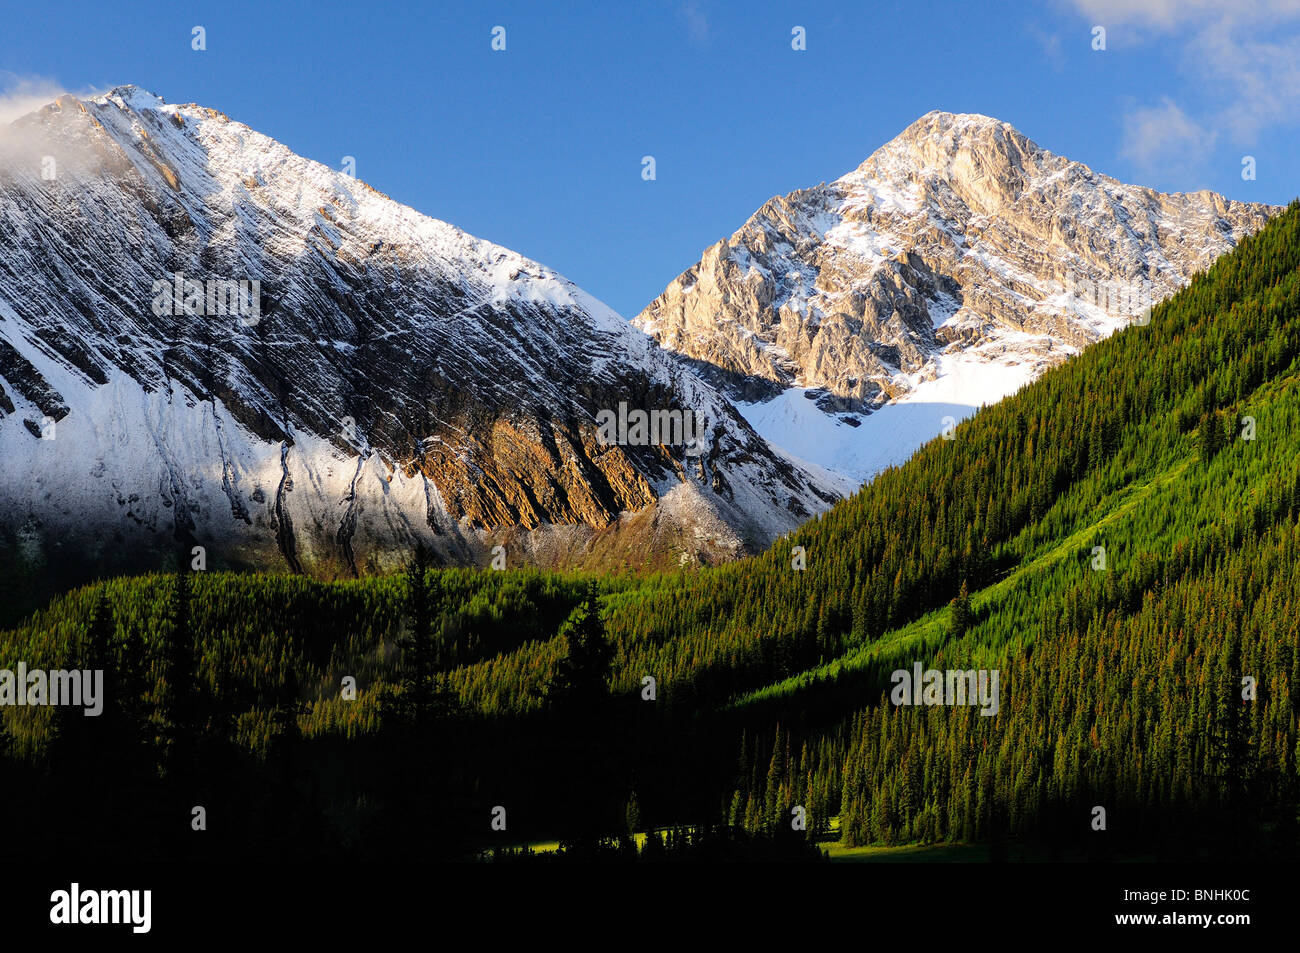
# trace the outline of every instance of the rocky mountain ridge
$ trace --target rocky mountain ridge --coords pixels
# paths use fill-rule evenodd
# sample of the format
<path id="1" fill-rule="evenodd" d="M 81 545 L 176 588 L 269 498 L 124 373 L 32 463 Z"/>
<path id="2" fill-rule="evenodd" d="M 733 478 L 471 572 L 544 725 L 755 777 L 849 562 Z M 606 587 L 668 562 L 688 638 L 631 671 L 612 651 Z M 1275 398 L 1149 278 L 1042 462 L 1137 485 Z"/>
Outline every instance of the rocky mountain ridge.
<path id="1" fill-rule="evenodd" d="M 655 565 L 732 558 L 766 544 L 839 498 L 835 481 L 796 465 L 758 436 L 726 399 L 618 315 L 547 267 L 414 211 L 208 108 L 171 105 L 136 87 L 82 100 L 66 96 L 0 132 L 0 537 L 26 571 L 67 563 L 140 570 L 176 546 L 205 546 L 211 567 L 278 568 L 330 576 L 392 569 L 421 541 L 448 563 L 484 564 L 504 544 L 506 563 Z M 690 408 L 705 425 L 696 455 L 677 446 L 601 442 L 596 415 L 621 403 L 643 408 Z"/>

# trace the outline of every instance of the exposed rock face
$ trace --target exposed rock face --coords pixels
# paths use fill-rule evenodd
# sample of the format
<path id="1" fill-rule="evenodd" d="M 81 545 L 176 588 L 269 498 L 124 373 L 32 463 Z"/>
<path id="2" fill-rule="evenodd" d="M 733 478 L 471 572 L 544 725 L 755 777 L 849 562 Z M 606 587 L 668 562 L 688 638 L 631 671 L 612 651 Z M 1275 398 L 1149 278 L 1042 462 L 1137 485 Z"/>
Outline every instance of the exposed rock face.
<path id="1" fill-rule="evenodd" d="M 449 561 L 482 563 L 495 540 L 509 538 L 508 563 L 534 553 L 563 564 L 558 539 L 606 562 L 724 558 L 761 546 L 831 504 L 835 487 L 776 453 L 715 390 L 609 309 L 546 267 L 417 213 L 209 109 L 170 105 L 131 86 L 94 99 L 64 98 L 0 132 L 0 548 L 23 552 L 27 563 L 81 561 L 99 573 L 114 566 L 140 570 L 179 541 L 207 546 L 211 565 L 287 568 L 329 575 L 393 567 L 422 539 Z M 639 408 L 688 408 L 707 424 L 696 456 L 679 447 L 601 444 L 595 414 L 622 401 Z M 647 553 L 621 529 L 635 516 L 665 524 L 662 549 Z M 244 310 L 225 314 L 208 281 L 248 281 Z M 186 279 L 206 284 L 192 298 Z"/>
<path id="2" fill-rule="evenodd" d="M 1038 147 L 1006 123 L 980 116 L 931 112 L 835 182 L 770 199 L 738 232 L 706 250 L 701 261 L 673 282 L 633 321 L 667 347 L 699 362 L 697 367 L 739 401 L 761 401 L 788 387 L 812 388 L 822 410 L 870 412 L 942 373 L 940 356 L 961 354 L 989 365 L 1016 369 L 1009 375 L 1020 383 L 1130 321 L 1153 302 L 1169 295 L 1277 211 L 1274 207 L 1230 201 L 1210 192 L 1167 194 L 1121 183 Z"/>

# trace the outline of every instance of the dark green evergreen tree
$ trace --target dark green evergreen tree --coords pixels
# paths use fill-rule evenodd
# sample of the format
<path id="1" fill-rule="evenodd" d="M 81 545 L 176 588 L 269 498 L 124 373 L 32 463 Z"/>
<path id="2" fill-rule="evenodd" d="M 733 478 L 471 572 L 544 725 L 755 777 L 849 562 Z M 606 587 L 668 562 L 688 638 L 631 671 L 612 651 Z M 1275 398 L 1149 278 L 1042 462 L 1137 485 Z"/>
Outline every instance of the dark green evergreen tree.
<path id="1" fill-rule="evenodd" d="M 961 638 L 969 629 L 972 618 L 970 599 L 966 581 L 964 579 L 957 595 L 950 603 L 950 630 L 952 639 Z"/>
<path id="2" fill-rule="evenodd" d="M 192 622 L 192 585 L 189 568 L 183 561 L 172 577 L 173 586 L 170 608 L 170 631 L 163 634 L 160 663 L 161 676 L 157 695 L 156 720 L 159 754 L 158 765 L 161 776 L 188 780 L 194 769 L 202 730 L 195 639 Z"/>
<path id="3" fill-rule="evenodd" d="M 555 708 L 586 713 L 594 717 L 603 710 L 609 697 L 609 679 L 614 650 L 608 639 L 600 613 L 597 589 L 594 580 L 588 586 L 584 599 L 571 613 L 559 632 L 565 643 L 568 653 L 557 665 L 547 693 L 550 704 Z"/>
<path id="4" fill-rule="evenodd" d="M 406 568 L 406 631 L 399 643 L 402 653 L 402 681 L 406 721 L 419 733 L 426 734 L 439 712 L 440 702 L 439 682 L 443 667 L 442 628 L 443 599 L 440 586 L 429 578 L 433 558 L 426 546 L 419 544 Z"/>

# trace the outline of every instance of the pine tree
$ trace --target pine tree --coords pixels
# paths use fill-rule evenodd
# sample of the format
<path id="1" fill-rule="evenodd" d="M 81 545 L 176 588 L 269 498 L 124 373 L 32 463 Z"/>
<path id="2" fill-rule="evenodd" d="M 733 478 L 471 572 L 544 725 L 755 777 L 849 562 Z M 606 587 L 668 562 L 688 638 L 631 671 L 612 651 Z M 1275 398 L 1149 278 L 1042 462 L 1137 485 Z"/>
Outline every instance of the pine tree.
<path id="1" fill-rule="evenodd" d="M 431 583 L 429 577 L 432 560 L 429 550 L 421 543 L 416 548 L 406 570 L 406 603 L 407 629 L 399 644 L 402 654 L 403 707 L 407 724 L 422 733 L 428 730 L 440 708 L 439 677 L 442 666 L 441 631 L 443 600 L 441 588 Z"/>
<path id="2" fill-rule="evenodd" d="M 635 789 L 633 789 L 629 795 L 625 812 L 625 817 L 628 837 L 633 837 L 641 826 L 641 819 L 639 803 Z"/>
<path id="3" fill-rule="evenodd" d="M 963 579 L 958 595 L 950 602 L 951 634 L 952 639 L 962 638 L 969 629 L 972 617 L 970 599 L 966 581 Z"/>
<path id="4" fill-rule="evenodd" d="M 1210 412 L 1203 415 L 1198 426 L 1198 437 L 1201 460 L 1208 465 L 1224 446 L 1224 435 L 1221 423 L 1217 414 Z"/>
<path id="5" fill-rule="evenodd" d="M 609 694 L 608 682 L 614 650 L 608 639 L 600 613 L 596 583 L 592 581 L 588 585 L 584 600 L 574 609 L 559 631 L 567 646 L 567 655 L 558 663 L 546 695 L 552 706 L 595 713 L 601 709 Z"/>
<path id="6" fill-rule="evenodd" d="M 173 589 L 170 609 L 171 631 L 164 639 L 161 656 L 161 676 L 156 717 L 160 750 L 159 765 L 160 774 L 171 777 L 187 775 L 193 770 L 201 731 L 197 682 L 197 665 L 191 615 L 192 590 L 188 567 L 182 563 L 173 576 Z"/>
<path id="7" fill-rule="evenodd" d="M 567 646 L 567 655 L 557 663 L 545 697 L 553 719 L 551 729 L 556 739 L 556 762 L 569 787 L 557 821 L 564 830 L 560 841 L 575 857 L 595 857 L 604 838 L 621 833 L 627 822 L 625 798 L 627 778 L 619 761 L 609 689 L 610 670 L 613 654 L 600 613 L 597 587 L 594 581 L 588 584 L 583 600 L 571 612 L 558 633 Z"/>

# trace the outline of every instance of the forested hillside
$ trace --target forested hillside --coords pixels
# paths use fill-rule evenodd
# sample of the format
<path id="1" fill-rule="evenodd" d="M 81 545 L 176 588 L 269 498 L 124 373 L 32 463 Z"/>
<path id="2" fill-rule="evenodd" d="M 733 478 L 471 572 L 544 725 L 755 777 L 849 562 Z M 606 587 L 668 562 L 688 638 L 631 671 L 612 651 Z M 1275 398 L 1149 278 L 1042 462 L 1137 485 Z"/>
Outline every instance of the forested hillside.
<path id="1" fill-rule="evenodd" d="M 805 807 L 810 834 L 850 844 L 978 840 L 1072 853 L 1153 856 L 1264 850 L 1296 857 L 1300 729 L 1300 206 L 1296 204 L 1151 315 L 973 418 L 758 557 L 718 568 L 654 576 L 583 577 L 532 572 L 436 570 L 336 584 L 279 576 L 186 573 L 115 580 L 69 593 L 0 638 L 0 665 L 105 667 L 114 707 L 98 720 L 33 708 L 3 708 L 8 816 L 36 816 L 58 797 L 55 779 L 121 777 L 133 824 L 158 833 L 150 843 L 159 855 L 189 849 L 189 806 L 211 796 L 227 840 L 204 851 L 296 850 L 388 856 L 426 845 L 447 857 L 548 836 L 587 850 L 654 826 L 689 825 L 701 844 L 726 840 L 724 853 L 783 849 L 793 807 Z M 924 667 L 999 670 L 1000 710 L 990 717 L 971 707 L 897 708 L 887 700 L 892 670 Z M 510 814 L 505 831 L 490 825 L 497 806 Z M 1106 809 L 1106 831 L 1094 830 L 1095 807 Z"/>

